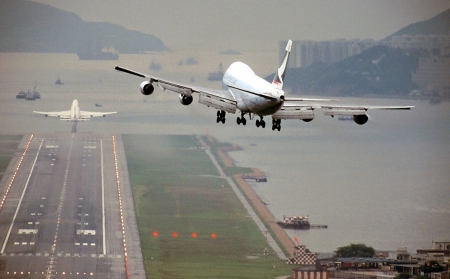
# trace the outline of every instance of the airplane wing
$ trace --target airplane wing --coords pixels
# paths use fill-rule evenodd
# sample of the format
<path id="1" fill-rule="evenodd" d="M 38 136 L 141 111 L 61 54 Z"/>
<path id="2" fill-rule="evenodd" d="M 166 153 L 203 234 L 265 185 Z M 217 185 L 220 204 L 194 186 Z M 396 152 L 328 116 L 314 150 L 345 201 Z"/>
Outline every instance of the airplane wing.
<path id="1" fill-rule="evenodd" d="M 287 98 L 281 109 L 271 116 L 274 119 L 301 119 L 305 121 L 311 121 L 314 117 L 314 110 L 321 109 L 323 114 L 329 116 L 353 116 L 357 124 L 358 117 L 362 117 L 364 119 L 368 110 L 409 110 L 415 107 L 413 106 L 360 106 L 338 105 L 327 105 L 316 103 L 308 103 L 307 101 L 315 100 L 316 101 L 333 101 L 329 99 L 289 99 Z M 365 123 L 363 120 L 360 121 Z"/>
<path id="2" fill-rule="evenodd" d="M 118 66 L 116 66 L 115 69 L 126 73 L 149 79 L 149 82 L 146 81 L 141 84 L 141 92 L 143 87 L 155 82 L 156 82 L 159 87 L 164 90 L 168 90 L 180 94 L 180 102 L 185 105 L 192 103 L 192 93 L 199 93 L 199 103 L 211 107 L 231 113 L 235 113 L 236 109 L 237 103 L 233 95 L 229 91 L 223 90 L 217 90 L 187 85 L 144 74 Z M 151 94 L 151 92 L 145 95 Z"/>
<path id="3" fill-rule="evenodd" d="M 46 116 L 46 117 L 50 116 L 51 117 L 58 117 L 64 119 L 70 119 L 71 115 L 71 111 L 69 110 L 67 111 L 51 112 L 47 112 L 33 111 L 33 113 L 42 114 Z"/>
<path id="4" fill-rule="evenodd" d="M 332 116 L 337 115 L 365 115 L 367 110 L 409 110 L 415 107 L 413 106 L 351 106 L 329 105 L 322 105 L 321 108 L 324 115 L 328 115 Z"/>
<path id="5" fill-rule="evenodd" d="M 106 115 L 118 113 L 116 112 L 94 112 L 84 111 L 80 111 L 80 119 L 88 119 L 92 117 L 105 117 Z"/>

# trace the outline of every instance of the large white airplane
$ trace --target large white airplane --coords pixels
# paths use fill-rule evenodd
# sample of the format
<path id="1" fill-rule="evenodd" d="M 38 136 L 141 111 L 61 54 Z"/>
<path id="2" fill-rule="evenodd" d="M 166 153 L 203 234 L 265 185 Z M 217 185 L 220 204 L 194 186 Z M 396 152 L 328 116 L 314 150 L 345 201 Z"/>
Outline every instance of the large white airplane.
<path id="1" fill-rule="evenodd" d="M 59 117 L 60 119 L 61 120 L 75 122 L 86 121 L 90 120 L 91 117 L 104 117 L 109 114 L 113 114 L 118 112 L 94 112 L 84 111 L 80 110 L 78 100 L 74 99 L 71 106 L 71 109 L 66 111 L 51 112 L 47 112 L 33 111 L 35 113 L 39 114 L 43 114 L 47 117 L 50 116 L 55 117 Z"/>
<path id="2" fill-rule="evenodd" d="M 161 89 L 179 93 L 179 101 L 184 105 L 190 105 L 193 100 L 193 93 L 199 93 L 199 103 L 218 109 L 216 122 L 225 123 L 226 112 L 235 114 L 238 109 L 241 115 L 237 117 L 237 124 L 247 125 L 245 116 L 247 113 L 252 120 L 255 115 L 259 117 L 256 121 L 256 126 L 265 128 L 265 122 L 264 117 L 271 115 L 272 121 L 272 130 L 281 130 L 281 119 L 300 119 L 306 122 L 313 120 L 314 116 L 314 110 L 321 109 L 324 115 L 335 116 L 352 116 L 355 123 L 362 125 L 366 123 L 369 118 L 365 111 L 372 109 L 397 110 L 409 110 L 414 106 L 359 106 L 337 105 L 323 105 L 322 102 L 328 102 L 333 100 L 327 99 L 290 98 L 285 96 L 283 85 L 287 64 L 293 41 L 289 40 L 286 47 L 284 58 L 271 83 L 256 75 L 249 66 L 241 62 L 233 62 L 225 73 L 222 82 L 223 90 L 215 90 L 186 85 L 144 74 L 118 66 L 114 69 L 150 80 L 141 83 L 140 88 L 143 95 L 151 95 L 154 90 L 153 82 L 157 84 Z"/>

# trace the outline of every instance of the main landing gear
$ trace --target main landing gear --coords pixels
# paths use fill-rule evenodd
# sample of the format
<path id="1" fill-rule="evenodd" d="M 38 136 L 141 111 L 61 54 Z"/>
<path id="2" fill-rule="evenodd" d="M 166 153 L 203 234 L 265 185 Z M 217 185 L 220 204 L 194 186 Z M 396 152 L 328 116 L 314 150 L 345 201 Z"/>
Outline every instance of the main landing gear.
<path id="1" fill-rule="evenodd" d="M 281 128 L 281 119 L 272 119 L 272 130 L 274 131 L 276 128 L 279 132 Z"/>
<path id="2" fill-rule="evenodd" d="M 237 117 L 236 123 L 239 125 L 242 123 L 245 127 L 246 123 L 246 119 L 244 117 L 244 113 L 241 113 L 241 117 Z"/>
<path id="3" fill-rule="evenodd" d="M 260 127 L 265 128 L 265 123 L 266 125 L 265 121 L 264 121 L 262 116 L 259 117 L 262 119 L 258 120 L 257 118 L 256 122 L 256 126 L 258 127 L 262 126 Z"/>
<path id="4" fill-rule="evenodd" d="M 222 110 L 219 111 L 218 109 L 217 113 L 217 117 L 216 121 L 217 123 L 222 122 L 222 124 L 224 124 L 226 119 L 225 120 L 226 112 Z"/>

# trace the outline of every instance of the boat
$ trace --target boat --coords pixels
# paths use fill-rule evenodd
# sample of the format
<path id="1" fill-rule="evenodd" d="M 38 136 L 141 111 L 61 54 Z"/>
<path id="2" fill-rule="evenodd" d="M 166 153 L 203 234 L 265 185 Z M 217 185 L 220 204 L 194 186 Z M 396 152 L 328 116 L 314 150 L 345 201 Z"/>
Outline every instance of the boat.
<path id="1" fill-rule="evenodd" d="M 298 215 L 300 216 L 295 216 L 289 217 L 283 216 L 283 220 L 281 221 L 277 221 L 277 224 L 284 228 L 299 229 L 309 229 L 310 227 L 311 226 L 307 215 Z"/>
<path id="2" fill-rule="evenodd" d="M 18 99 L 33 100 L 39 99 L 41 98 L 40 93 L 36 91 L 36 88 L 37 82 L 36 80 L 33 91 L 28 90 L 28 91 L 26 94 L 24 91 L 20 91 L 18 95 L 16 95 L 17 100 Z"/>
<path id="3" fill-rule="evenodd" d="M 208 80 L 211 81 L 221 81 L 223 78 L 224 73 L 223 72 L 223 67 L 221 63 L 219 64 L 219 68 L 217 72 L 212 72 L 208 74 Z"/>
<path id="4" fill-rule="evenodd" d="M 25 99 L 27 95 L 27 93 L 21 90 L 16 96 L 16 99 Z"/>
<path id="5" fill-rule="evenodd" d="M 28 91 L 26 95 L 25 100 L 35 100 L 35 98 L 33 92 Z"/>
<path id="6" fill-rule="evenodd" d="M 55 85 L 64 85 L 64 83 L 62 83 L 58 75 L 58 79 L 55 81 Z"/>

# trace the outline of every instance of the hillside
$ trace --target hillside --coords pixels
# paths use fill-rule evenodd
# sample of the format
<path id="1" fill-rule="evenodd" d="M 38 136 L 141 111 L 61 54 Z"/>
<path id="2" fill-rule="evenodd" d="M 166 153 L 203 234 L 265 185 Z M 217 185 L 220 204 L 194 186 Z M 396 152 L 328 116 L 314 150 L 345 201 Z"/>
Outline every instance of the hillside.
<path id="1" fill-rule="evenodd" d="M 105 47 L 112 48 L 121 53 L 135 53 L 151 51 L 164 51 L 168 49 L 160 39 L 152 35 L 126 29 L 118 25 L 107 23 L 84 22 L 77 14 L 64 11 L 44 4 L 19 0 L 1 0 L 0 5 L 0 52 L 41 52 L 74 53 L 84 51 L 98 51 Z"/>
<path id="2" fill-rule="evenodd" d="M 393 94 L 406 95 L 411 90 L 416 88 L 415 84 L 411 82 L 411 73 L 417 68 L 419 52 L 409 52 L 407 53 L 397 49 L 393 50 L 385 46 L 377 46 L 363 52 L 360 54 L 330 65 L 319 63 L 314 64 L 306 68 L 291 69 L 287 71 L 285 80 L 286 86 L 292 89 L 292 92 L 306 94 L 323 94 L 337 96 L 359 96 L 369 94 L 383 95 L 386 94 Z"/>
<path id="3" fill-rule="evenodd" d="M 426 52 L 396 49 L 392 49 L 386 46 L 376 46 L 365 51 L 357 55 L 333 64 L 317 63 L 304 68 L 290 69 L 287 71 L 285 81 L 287 86 L 293 93 L 304 94 L 321 94 L 335 96 L 358 96 L 370 94 L 380 95 L 407 95 L 412 89 L 416 89 L 417 85 L 411 82 L 411 73 L 417 69 L 418 65 L 418 58 Z M 422 35 L 439 34 L 448 34 L 450 31 L 450 9 L 428 20 L 412 24 L 387 37 L 385 40 L 389 40 L 392 36 L 424 34 Z M 273 73 L 266 78 L 271 81 Z"/>
<path id="4" fill-rule="evenodd" d="M 424 21 L 411 24 L 389 36 L 384 39 L 389 41 L 392 36 L 410 35 L 416 35 L 421 34 L 423 35 L 440 34 L 444 35 L 450 33 L 450 9 L 445 11 L 430 19 Z"/>

